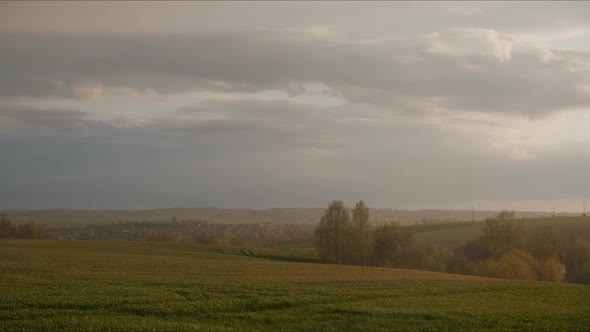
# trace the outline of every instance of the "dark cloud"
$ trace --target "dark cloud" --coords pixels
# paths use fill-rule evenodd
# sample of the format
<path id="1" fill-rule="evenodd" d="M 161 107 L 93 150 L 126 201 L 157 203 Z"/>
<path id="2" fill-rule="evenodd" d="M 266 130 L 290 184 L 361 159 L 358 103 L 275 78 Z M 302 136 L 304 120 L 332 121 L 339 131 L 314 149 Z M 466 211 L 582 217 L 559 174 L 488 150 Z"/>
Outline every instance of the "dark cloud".
<path id="1" fill-rule="evenodd" d="M 33 107 L 23 106 L 4 106 L 0 105 L 0 119 L 1 117 L 12 119 L 24 123 L 39 126 L 43 126 L 65 131 L 76 131 L 84 128 L 93 123 L 93 122 L 87 119 L 85 113 L 80 111 L 74 110 L 52 109 L 41 109 Z"/>
<path id="2" fill-rule="evenodd" d="M 94 81 L 105 85 L 155 89 L 163 93 L 179 92 L 203 87 L 204 82 L 221 81 L 238 91 L 254 91 L 264 89 L 287 89 L 292 82 L 322 82 L 332 87 L 350 101 L 377 105 L 395 110 L 421 111 L 416 104 L 429 98 L 441 98 L 440 106 L 453 110 L 518 113 L 534 116 L 566 108 L 590 106 L 590 95 L 577 87 L 589 84 L 589 70 L 568 71 L 571 53 L 552 50 L 556 58 L 546 61 L 541 58 L 539 49 L 524 49 L 517 43 L 505 40 L 507 51 L 494 49 L 496 34 L 487 30 L 458 34 L 453 31 L 429 38 L 403 38 L 371 45 L 312 37 L 294 38 L 291 32 L 253 31 L 242 33 L 180 36 L 58 36 L 54 35 L 2 36 L 7 50 L 0 55 L 0 61 L 7 70 L 2 77 L 0 84 L 12 88 L 3 90 L 4 95 L 39 95 L 43 91 L 49 95 L 65 90 L 59 84 L 67 86 L 82 81 Z M 431 51 L 432 43 L 443 43 L 451 52 L 435 53 Z M 577 53 L 576 60 L 590 61 L 588 53 Z M 454 47 L 465 47 L 469 48 L 458 55 L 452 53 Z M 492 48 L 480 50 L 480 45 Z M 503 56 L 495 52 L 510 52 Z"/>
<path id="3" fill-rule="evenodd" d="M 1 207 L 134 207 L 179 206 L 262 207 L 324 204 L 332 199 L 365 199 L 373 205 L 388 207 L 428 207 L 429 203 L 453 206 L 474 200 L 488 200 L 577 198 L 584 195 L 590 138 L 583 124 L 590 120 L 584 111 L 590 107 L 590 56 L 582 33 L 588 30 L 586 4 L 566 5 L 545 4 L 439 3 L 426 5 L 415 3 L 323 3 L 257 4 L 221 3 L 147 4 L 141 8 L 131 4 L 1 4 L 0 13 L 0 156 Z"/>

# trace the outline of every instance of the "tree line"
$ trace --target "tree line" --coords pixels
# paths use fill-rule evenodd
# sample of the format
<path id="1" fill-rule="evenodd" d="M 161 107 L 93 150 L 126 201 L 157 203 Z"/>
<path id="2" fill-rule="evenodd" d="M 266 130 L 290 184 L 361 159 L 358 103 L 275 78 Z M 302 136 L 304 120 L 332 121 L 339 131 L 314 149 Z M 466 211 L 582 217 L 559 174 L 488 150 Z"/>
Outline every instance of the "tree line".
<path id="1" fill-rule="evenodd" d="M 590 283 L 590 242 L 579 237 L 574 241 L 564 241 L 554 227 L 548 226 L 533 234 L 529 234 L 525 223 L 515 219 L 514 211 L 503 211 L 495 217 L 486 219 L 481 236 L 458 247 L 453 251 L 435 244 L 415 241 L 413 233 L 405 231 L 397 224 L 392 222 L 379 225 L 371 225 L 369 210 L 363 201 L 358 201 L 350 211 L 342 201 L 333 201 L 329 205 L 314 232 L 314 245 L 322 261 L 328 263 L 407 268 L 514 279 L 561 281 L 565 280 L 573 282 Z"/>
<path id="2" fill-rule="evenodd" d="M 431 245 L 416 244 L 412 233 L 403 231 L 398 224 L 392 222 L 375 226 L 371 224 L 369 210 L 363 201 L 359 201 L 350 212 L 342 201 L 333 201 L 329 205 L 314 232 L 314 241 L 315 247 L 322 261 L 328 263 L 360 265 L 393 266 L 404 266 L 428 269 L 426 254 L 430 252 L 437 254 L 445 249 Z"/>
<path id="3" fill-rule="evenodd" d="M 44 232 L 43 228 L 39 225 L 33 222 L 28 222 L 20 224 L 16 224 L 10 220 L 6 215 L 0 215 L 0 238 L 21 238 L 36 239 L 44 237 Z"/>
<path id="4" fill-rule="evenodd" d="M 580 283 L 590 283 L 590 241 L 578 236 L 574 239 L 566 239 L 552 226 L 545 226 L 533 234 L 529 234 L 525 223 L 515 219 L 514 211 L 503 211 L 497 217 L 487 219 L 480 237 L 472 240 L 456 248 L 453 253 L 453 258 L 449 263 L 449 269 L 456 273 L 469 274 L 514 279 L 556 281 L 565 281 Z"/>

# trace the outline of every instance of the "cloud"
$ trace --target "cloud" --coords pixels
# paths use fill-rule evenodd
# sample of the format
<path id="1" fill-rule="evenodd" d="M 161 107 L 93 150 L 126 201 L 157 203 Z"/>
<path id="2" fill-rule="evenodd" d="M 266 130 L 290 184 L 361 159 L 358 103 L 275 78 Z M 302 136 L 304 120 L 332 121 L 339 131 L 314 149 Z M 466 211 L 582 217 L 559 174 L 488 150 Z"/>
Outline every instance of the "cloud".
<path id="1" fill-rule="evenodd" d="M 90 123 L 86 118 L 86 114 L 83 112 L 74 110 L 52 109 L 40 109 L 32 107 L 18 106 L 6 106 L 0 105 L 0 118 L 6 118 L 18 121 L 22 123 L 52 128 L 63 131 L 75 131 L 80 130 L 85 127 Z"/>
<path id="2" fill-rule="evenodd" d="M 331 93 L 307 91 L 297 99 L 302 102 L 324 98 L 325 103 L 337 103 L 343 100 L 380 106 L 396 111 L 407 110 L 408 102 L 437 98 L 445 101 L 439 106 L 450 109 L 486 112 L 513 113 L 535 116 L 570 108 L 590 106 L 590 97 L 574 87 L 589 84 L 588 68 L 582 67 L 590 58 L 588 53 L 539 48 L 489 29 L 456 28 L 420 36 L 396 36 L 368 45 L 362 41 L 334 39 L 330 34 L 311 39 L 289 38 L 291 31 L 253 30 L 230 34 L 195 34 L 188 36 L 87 36 L 83 37 L 50 35 L 42 36 L 4 36 L 9 51 L 0 56 L 0 61 L 7 70 L 0 83 L 8 86 L 10 81 L 22 82 L 21 91 L 9 90 L 3 93 L 12 95 L 41 94 L 51 95 L 62 93 L 55 85 L 71 86 L 77 97 L 95 100 L 102 99 L 105 89 L 129 87 L 138 90 L 150 90 L 162 94 L 175 94 L 207 88 L 226 92 L 217 96 L 266 91 L 288 91 L 293 84 L 319 83 L 331 88 Z M 59 82 L 40 86 L 26 77 L 45 77 L 47 82 Z M 52 66 L 40 65 L 48 60 Z M 77 82 L 97 82 L 92 84 Z"/>
<path id="3" fill-rule="evenodd" d="M 350 200 L 363 198 L 379 206 L 422 207 L 427 203 L 449 206 L 470 200 L 547 199 L 582 196 L 590 137 L 585 127 L 590 100 L 590 54 L 584 46 L 587 23 L 587 4 L 512 4 L 494 3 L 460 4 L 384 3 L 368 6 L 364 3 L 148 4 L 140 8 L 132 4 L 71 3 L 0 4 L 0 67 L 0 154 L 10 161 L 0 164 L 2 183 L 11 192 L 0 199 L 10 206 L 147 206 L 186 205 L 240 206 L 317 205 L 335 198 Z M 62 193 L 56 196 L 49 188 L 59 187 Z"/>
<path id="4" fill-rule="evenodd" d="M 442 34 L 436 33 L 424 36 L 430 44 L 428 51 L 437 54 L 443 54 L 455 56 L 471 56 L 473 55 L 492 56 L 498 59 L 502 63 L 510 60 L 512 53 L 512 47 L 513 41 L 495 31 L 488 29 L 468 29 L 463 28 L 459 29 L 451 29 Z"/>
<path id="5" fill-rule="evenodd" d="M 80 99 L 85 101 L 98 102 L 102 100 L 103 94 L 103 87 L 99 84 L 86 82 L 84 83 L 74 84 L 72 87 L 72 91 L 75 96 Z"/>
<path id="6" fill-rule="evenodd" d="M 466 16 L 481 15 L 483 12 L 481 7 L 470 4 L 460 3 L 453 3 L 451 4 L 447 4 L 443 7 L 444 11 L 445 11 L 451 14 L 462 16 Z"/>

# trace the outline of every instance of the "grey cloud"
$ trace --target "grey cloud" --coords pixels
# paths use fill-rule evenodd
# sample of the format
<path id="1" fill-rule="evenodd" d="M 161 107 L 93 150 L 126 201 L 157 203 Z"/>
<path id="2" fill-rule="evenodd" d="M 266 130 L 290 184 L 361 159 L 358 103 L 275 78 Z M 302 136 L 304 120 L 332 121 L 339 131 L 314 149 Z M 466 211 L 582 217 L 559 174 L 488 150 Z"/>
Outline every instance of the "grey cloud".
<path id="1" fill-rule="evenodd" d="M 495 157 L 480 149 L 475 139 L 467 142 L 462 137 L 429 128 L 407 128 L 395 130 L 380 129 L 360 134 L 344 130 L 349 139 L 335 156 L 309 156 L 296 153 L 304 146 L 265 136 L 251 136 L 231 130 L 222 135 L 204 135 L 191 139 L 168 132 L 128 131 L 109 140 L 93 137 L 72 137 L 60 135 L 38 136 L 33 132 L 0 141 L 0 155 L 9 156 L 0 165 L 0 180 L 3 186 L 0 196 L 4 207 L 130 207 L 179 206 L 261 207 L 303 205 L 319 206 L 333 197 L 350 201 L 363 198 L 375 206 L 414 207 L 419 203 L 453 204 L 468 199 L 553 199 L 558 189 L 560 197 L 583 195 L 587 183 L 583 180 L 590 158 L 587 153 L 575 154 L 563 152 L 550 159 L 524 163 Z"/>
<path id="2" fill-rule="evenodd" d="M 443 30 L 451 26 L 482 26 L 504 31 L 557 28 L 570 24 L 587 24 L 589 4 L 584 2 L 530 2 L 519 3 L 485 2 L 375 2 L 368 4 L 360 2 L 257 2 L 253 3 L 241 2 L 181 2 L 177 3 L 153 2 L 138 5 L 133 3 L 117 2 L 85 2 L 75 3 L 53 2 L 32 3 L 22 2 L 18 3 L 0 2 L 0 31 L 47 31 L 86 34 L 96 33 L 123 34 L 191 33 L 195 31 L 213 32 L 249 29 L 255 26 L 275 28 L 322 25 L 336 27 L 348 35 L 360 36 L 381 34 L 385 31 L 414 34 Z M 467 10 L 478 15 L 464 15 Z M 361 24 L 350 24 L 357 21 Z"/>
<path id="3" fill-rule="evenodd" d="M 35 75 L 70 84 L 75 82 L 91 80 L 108 85 L 153 88 L 165 93 L 183 91 L 203 86 L 203 82 L 218 81 L 227 82 L 242 91 L 276 88 L 288 89 L 289 83 L 312 81 L 323 82 L 331 86 L 352 102 L 374 104 L 396 110 L 408 109 L 407 101 L 443 97 L 447 102 L 442 107 L 465 110 L 520 113 L 532 116 L 570 107 L 590 106 L 590 96 L 576 87 L 588 83 L 588 70 L 567 71 L 570 53 L 552 50 L 559 58 L 544 63 L 537 55 L 514 49 L 509 60 L 501 62 L 493 55 L 471 54 L 455 55 L 431 53 L 429 39 L 402 38 L 385 43 L 370 45 L 313 38 L 305 39 L 291 38 L 283 32 L 263 31 L 252 31 L 232 34 L 223 34 L 155 37 L 139 36 L 132 37 L 94 36 L 4 36 L 8 51 L 0 54 L 0 62 L 9 69 L 2 79 L 2 85 L 8 85 L 13 80 L 25 82 L 27 77 Z M 590 56 L 583 52 L 575 55 L 578 62 L 580 57 L 590 61 Z M 482 36 L 476 36 L 464 42 L 477 44 Z M 459 36 L 451 35 L 441 41 L 452 40 Z M 46 87 L 49 94 L 56 89 Z M 416 111 L 416 107 L 409 107 L 409 111 Z M 478 71 L 466 65 L 477 66 Z M 36 91 L 32 84 L 28 89 Z M 7 90 L 3 94 L 15 92 Z"/>
<path id="4" fill-rule="evenodd" d="M 326 147 L 335 148 L 334 137 L 351 135 L 353 130 L 362 128 L 371 130 L 372 124 L 364 125 L 360 123 L 347 124 L 340 122 L 342 118 L 349 117 L 354 118 L 372 116 L 378 116 L 373 114 L 368 115 L 367 107 L 347 104 L 336 106 L 323 107 L 306 104 L 298 104 L 287 101 L 266 101 L 252 100 L 250 101 L 212 101 L 201 103 L 195 106 L 184 107 L 178 110 L 178 114 L 188 116 L 197 114 L 197 119 L 193 122 L 186 120 L 176 121 L 168 119 L 175 128 L 182 128 L 194 133 L 210 133 L 215 132 L 223 134 L 229 131 L 244 132 L 251 131 L 268 134 L 274 136 L 274 141 L 287 141 L 294 142 L 304 147 Z M 199 114 L 225 114 L 227 119 L 199 120 Z"/>
<path id="5" fill-rule="evenodd" d="M 75 110 L 53 109 L 41 109 L 25 106 L 12 106 L 0 105 L 0 117 L 9 118 L 24 123 L 39 126 L 43 126 L 65 131 L 74 131 L 82 129 L 91 123 L 86 117 L 86 113 Z"/>
<path id="6" fill-rule="evenodd" d="M 590 84 L 589 52 L 536 48 L 519 42 L 515 35 L 588 26 L 587 5 L 476 3 L 477 9 L 443 11 L 445 4 L 397 3 L 273 3 L 183 3 L 174 8 L 160 2 L 142 5 L 79 3 L 0 4 L 0 155 L 1 207 L 146 207 L 169 206 L 267 207 L 277 206 L 322 205 L 332 199 L 364 199 L 376 207 L 417 207 L 426 203 L 455 204 L 471 200 L 550 199 L 583 196 L 588 184 L 585 178 L 589 163 L 587 135 L 571 135 L 577 146 L 559 136 L 572 130 L 577 113 L 561 119 L 558 109 L 590 107 L 590 93 L 577 87 Z M 325 83 L 343 103 L 329 106 L 296 98 L 304 92 L 303 82 Z M 513 160 L 509 150 L 521 143 L 540 157 L 532 160 Z M 286 92 L 287 96 L 268 101 L 253 93 L 271 89 Z M 543 116 L 555 116 L 558 131 L 546 130 Z M 507 139 L 493 149 L 494 135 L 504 135 L 501 126 L 508 126 Z M 109 87 L 128 88 L 139 93 L 124 96 Z M 173 94 L 187 91 L 211 93 L 209 97 Z M 71 86 L 87 82 L 89 91 L 74 92 Z M 106 98 L 93 98 L 93 86 L 101 88 Z M 146 97 L 142 89 L 153 89 L 162 95 Z M 113 110 L 100 114 L 101 105 L 114 105 Z M 25 10 L 39 5 L 41 16 Z"/>

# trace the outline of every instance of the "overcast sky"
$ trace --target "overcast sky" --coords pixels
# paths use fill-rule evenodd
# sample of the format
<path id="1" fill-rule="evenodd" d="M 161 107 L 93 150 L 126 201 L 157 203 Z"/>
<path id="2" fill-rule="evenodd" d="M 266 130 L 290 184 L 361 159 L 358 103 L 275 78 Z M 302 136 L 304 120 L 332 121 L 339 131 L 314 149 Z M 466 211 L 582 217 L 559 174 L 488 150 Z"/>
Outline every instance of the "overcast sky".
<path id="1" fill-rule="evenodd" d="M 349 203 L 363 198 L 370 206 L 400 208 L 459 208 L 539 210 L 580 211 L 582 198 L 590 198 L 590 2 L 448 2 L 319 2 L 243 2 L 108 3 L 68 2 L 0 3 L 0 208 L 73 208 L 216 207 L 283 207 L 326 206 L 330 200 L 341 199 Z"/>

